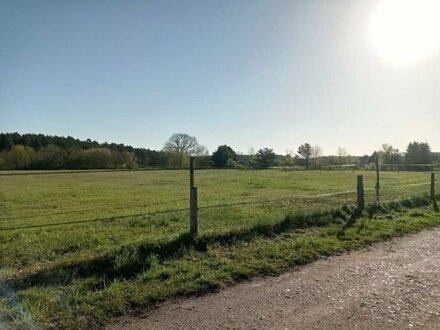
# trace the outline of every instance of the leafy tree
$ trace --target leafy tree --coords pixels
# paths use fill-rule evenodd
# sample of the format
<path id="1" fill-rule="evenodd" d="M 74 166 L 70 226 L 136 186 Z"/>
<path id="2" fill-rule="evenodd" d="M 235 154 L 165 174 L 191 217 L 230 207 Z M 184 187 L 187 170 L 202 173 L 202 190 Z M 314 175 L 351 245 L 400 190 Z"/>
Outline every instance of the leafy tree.
<path id="1" fill-rule="evenodd" d="M 112 150 L 111 152 L 113 167 L 120 168 L 136 168 L 137 166 L 134 153 L 133 153 L 126 151 L 122 151 Z"/>
<path id="2" fill-rule="evenodd" d="M 297 153 L 299 158 L 304 160 L 306 168 L 310 167 L 309 166 L 309 161 L 312 154 L 312 146 L 308 143 L 304 143 L 298 147 Z"/>
<path id="3" fill-rule="evenodd" d="M 211 156 L 209 155 L 204 155 L 200 156 L 197 156 L 195 162 L 195 167 L 199 169 L 204 168 L 204 169 L 209 168 L 213 167 L 212 166 Z"/>
<path id="4" fill-rule="evenodd" d="M 380 159 L 381 157 L 383 163 L 388 164 L 401 164 L 403 159 L 403 156 L 401 152 L 396 148 L 389 144 L 382 144 L 381 150 L 379 151 Z"/>
<path id="5" fill-rule="evenodd" d="M 294 166 L 295 164 L 294 152 L 291 150 L 287 150 L 286 153 L 286 155 L 282 157 L 281 161 L 278 164 L 281 166 Z"/>
<path id="6" fill-rule="evenodd" d="M 275 165 L 276 155 L 273 150 L 274 149 L 265 148 L 264 149 L 260 149 L 256 154 L 255 160 L 254 160 L 258 168 L 267 168 Z"/>
<path id="7" fill-rule="evenodd" d="M 82 168 L 99 169 L 107 168 L 111 168 L 113 164 L 112 163 L 112 157 L 110 149 L 106 148 L 90 148 L 92 149 L 83 150 L 80 155 L 80 163 Z"/>
<path id="8" fill-rule="evenodd" d="M 148 166 L 150 162 L 151 161 L 147 150 L 145 149 L 141 149 L 139 148 L 134 151 L 135 158 L 138 165 L 144 167 L 144 166 Z"/>
<path id="9" fill-rule="evenodd" d="M 361 156 L 358 160 L 359 162 L 359 164 L 364 166 L 369 164 L 371 162 L 370 157 L 369 155 L 365 155 Z"/>
<path id="10" fill-rule="evenodd" d="M 29 169 L 65 169 L 95 168 L 94 166 L 109 168 L 115 167 L 129 168 L 138 166 L 156 166 L 165 167 L 165 159 L 164 152 L 140 148 L 134 148 L 123 144 L 109 143 L 99 143 L 89 139 L 82 141 L 69 136 L 65 137 L 36 134 L 0 133 L 0 140 L 1 168 L 8 169 L 24 168 Z M 24 165 L 19 160 L 17 151 L 23 147 L 32 148 L 25 152 L 31 156 L 30 164 Z M 91 152 L 84 152 L 87 150 L 102 148 L 111 152 L 109 157 L 107 151 L 101 151 L 101 155 L 96 150 Z M 202 145 L 198 152 L 207 154 Z M 19 145 L 22 147 L 18 147 L 11 153 L 10 152 L 13 147 Z M 97 159 L 102 160 L 97 163 Z M 103 153 L 107 154 L 105 157 Z"/>
<path id="11" fill-rule="evenodd" d="M 168 168 L 176 169 L 185 167 L 189 165 L 189 159 L 187 154 L 182 151 L 174 151 L 170 152 L 164 152 L 165 166 Z"/>
<path id="12" fill-rule="evenodd" d="M 207 148 L 199 144 L 196 138 L 187 134 L 179 133 L 174 133 L 168 140 L 165 144 L 163 149 L 165 160 L 166 166 L 169 168 L 180 168 L 188 166 L 189 161 L 188 156 L 205 156 L 209 154 Z"/>
<path id="13" fill-rule="evenodd" d="M 2 133 L 1 135 L 0 133 L 0 151 L 9 151 L 10 149 L 14 144 L 13 136 L 10 134 L 6 134 Z"/>
<path id="14" fill-rule="evenodd" d="M 27 169 L 29 168 L 34 155 L 34 151 L 32 148 L 21 145 L 14 145 L 10 150 L 5 156 L 4 161 L 5 167 L 11 169 Z"/>
<path id="15" fill-rule="evenodd" d="M 51 144 L 47 146 L 40 148 L 35 154 L 32 164 L 32 168 L 41 169 L 61 169 L 66 167 L 66 151 L 55 145 Z"/>
<path id="16" fill-rule="evenodd" d="M 404 158 L 406 164 L 430 164 L 432 161 L 432 155 L 430 145 L 426 142 L 417 142 L 415 141 L 408 144 Z"/>
<path id="17" fill-rule="evenodd" d="M 230 158 L 231 159 L 228 159 L 225 165 L 225 167 L 230 168 L 242 168 L 236 161 Z"/>
<path id="18" fill-rule="evenodd" d="M 212 154 L 211 159 L 214 164 L 215 167 L 224 167 L 226 166 L 229 159 L 235 161 L 237 160 L 237 156 L 234 150 L 230 147 L 226 145 L 223 145 L 218 147 L 216 151 Z"/>

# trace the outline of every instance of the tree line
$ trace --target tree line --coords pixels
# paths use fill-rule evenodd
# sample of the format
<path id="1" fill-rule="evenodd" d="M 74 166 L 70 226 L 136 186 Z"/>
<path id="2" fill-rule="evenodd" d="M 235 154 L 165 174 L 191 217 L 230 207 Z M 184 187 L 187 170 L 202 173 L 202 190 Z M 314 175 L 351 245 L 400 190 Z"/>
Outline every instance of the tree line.
<path id="1" fill-rule="evenodd" d="M 0 169 L 93 169 L 116 168 L 131 168 L 153 166 L 162 166 L 164 162 L 160 152 L 153 150 L 141 148 L 135 148 L 123 144 L 107 143 L 99 143 L 90 139 L 84 140 L 80 140 L 69 136 L 65 137 L 36 134 L 0 133 Z"/>
<path id="2" fill-rule="evenodd" d="M 90 139 L 80 140 L 69 136 L 65 137 L 36 134 L 0 133 L 0 169 L 77 169 L 146 168 L 150 167 L 179 169 L 189 166 L 189 156 L 196 156 L 198 168 L 250 168 L 293 167 L 298 166 L 309 169 L 316 169 L 344 165 L 356 165 L 365 167 L 375 162 L 378 156 L 382 164 L 388 164 L 389 168 L 412 169 L 424 169 L 422 165 L 414 168 L 414 164 L 431 164 L 440 161 L 440 155 L 432 152 L 428 142 L 412 142 L 407 145 L 406 152 L 402 152 L 388 144 L 383 144 L 380 150 L 361 157 L 350 156 L 344 148 L 338 147 L 336 155 L 324 156 L 323 150 L 320 146 L 307 143 L 301 144 L 295 152 L 289 151 L 284 155 L 278 155 L 270 148 L 262 148 L 257 151 L 250 150 L 247 154 L 238 153 L 227 145 L 221 145 L 210 155 L 207 148 L 199 143 L 196 137 L 181 133 L 174 134 L 166 141 L 162 150 L 154 150 L 143 148 L 135 148 L 123 144 L 107 143 L 99 143 Z"/>

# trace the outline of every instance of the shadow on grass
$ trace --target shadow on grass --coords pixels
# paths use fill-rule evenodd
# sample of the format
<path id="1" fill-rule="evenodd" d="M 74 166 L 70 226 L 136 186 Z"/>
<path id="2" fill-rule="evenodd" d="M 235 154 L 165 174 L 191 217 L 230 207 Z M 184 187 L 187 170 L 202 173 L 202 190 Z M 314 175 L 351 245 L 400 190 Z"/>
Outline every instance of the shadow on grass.
<path id="1" fill-rule="evenodd" d="M 294 230 L 327 226 L 333 224 L 341 224 L 343 229 L 350 227 L 362 216 L 367 215 L 371 218 L 377 214 L 384 214 L 394 211 L 398 212 L 406 208 L 410 208 L 427 206 L 432 203 L 426 195 L 422 197 L 414 197 L 399 201 L 395 201 L 378 205 L 367 205 L 365 212 L 360 212 L 355 208 L 347 206 L 331 210 L 309 213 L 297 213 L 287 215 L 284 220 L 271 224 L 260 224 L 249 228 L 222 233 L 207 234 L 193 237 L 187 233 L 181 234 L 177 237 L 168 241 L 152 243 L 148 242 L 144 243 L 122 246 L 117 250 L 104 255 L 84 260 L 57 265 L 50 268 L 43 269 L 34 273 L 12 279 L 8 282 L 15 290 L 22 290 L 36 285 L 43 286 L 49 286 L 64 285 L 70 283 L 75 279 L 95 277 L 107 280 L 132 278 L 141 273 L 150 269 L 152 258 L 162 260 L 182 257 L 190 250 L 205 252 L 210 244 L 230 245 L 240 241 L 249 241 L 256 237 L 271 237 Z"/>

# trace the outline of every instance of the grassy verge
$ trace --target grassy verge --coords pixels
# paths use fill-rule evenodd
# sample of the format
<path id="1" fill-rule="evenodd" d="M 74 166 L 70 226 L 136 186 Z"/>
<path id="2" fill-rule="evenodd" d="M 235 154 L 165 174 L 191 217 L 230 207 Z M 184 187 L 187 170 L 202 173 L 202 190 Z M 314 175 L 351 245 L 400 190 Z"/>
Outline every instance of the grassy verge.
<path id="1" fill-rule="evenodd" d="M 320 257 L 336 254 L 395 236 L 418 231 L 426 228 L 440 225 L 440 215 L 434 211 L 429 200 L 424 196 L 386 204 L 381 207 L 370 206 L 363 214 L 353 219 L 354 210 L 349 207 L 312 213 L 290 214 L 281 222 L 257 225 L 253 227 L 225 233 L 206 233 L 195 239 L 183 234 L 174 239 L 150 243 L 140 242 L 121 247 L 100 256 L 82 260 L 75 264 L 70 263 L 51 265 L 29 273 L 7 278 L 0 287 L 2 298 L 0 302 L 0 321 L 15 327 L 32 327 L 35 323 L 44 328 L 100 328 L 112 317 L 153 307 L 156 303 L 175 296 L 196 294 L 211 291 L 255 276 L 279 274 L 295 266 L 310 262 Z M 351 226 L 344 226 L 349 221 Z"/>

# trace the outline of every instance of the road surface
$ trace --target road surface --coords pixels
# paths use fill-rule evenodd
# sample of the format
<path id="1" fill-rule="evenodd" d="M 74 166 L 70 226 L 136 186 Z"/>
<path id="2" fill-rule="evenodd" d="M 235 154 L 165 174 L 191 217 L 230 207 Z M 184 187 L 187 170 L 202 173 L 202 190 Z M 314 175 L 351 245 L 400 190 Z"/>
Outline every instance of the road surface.
<path id="1" fill-rule="evenodd" d="M 440 229 L 425 231 L 412 235 L 377 244 L 366 249 L 317 261 L 280 276 L 259 279 L 227 288 L 220 292 L 199 297 L 171 301 L 141 317 L 126 316 L 108 326 L 108 330 L 133 329 L 440 329 Z"/>

